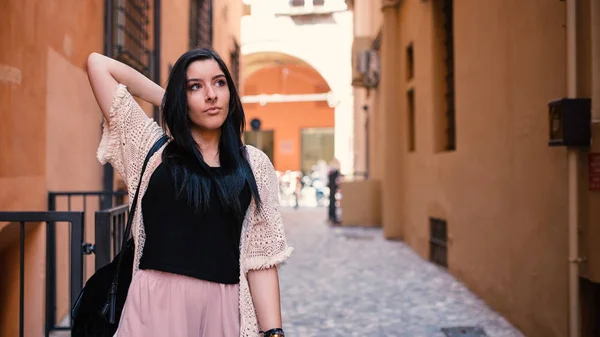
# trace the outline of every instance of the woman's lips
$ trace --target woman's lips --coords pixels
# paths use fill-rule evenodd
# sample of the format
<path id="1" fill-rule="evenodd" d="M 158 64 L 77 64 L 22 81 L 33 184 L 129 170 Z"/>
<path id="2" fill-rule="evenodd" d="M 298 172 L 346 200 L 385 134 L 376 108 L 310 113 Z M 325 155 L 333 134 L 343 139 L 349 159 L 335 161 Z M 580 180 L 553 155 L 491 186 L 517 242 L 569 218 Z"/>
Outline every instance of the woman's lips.
<path id="1" fill-rule="evenodd" d="M 205 110 L 205 113 L 213 115 L 219 113 L 221 109 L 218 107 L 212 107 L 210 108 Z"/>

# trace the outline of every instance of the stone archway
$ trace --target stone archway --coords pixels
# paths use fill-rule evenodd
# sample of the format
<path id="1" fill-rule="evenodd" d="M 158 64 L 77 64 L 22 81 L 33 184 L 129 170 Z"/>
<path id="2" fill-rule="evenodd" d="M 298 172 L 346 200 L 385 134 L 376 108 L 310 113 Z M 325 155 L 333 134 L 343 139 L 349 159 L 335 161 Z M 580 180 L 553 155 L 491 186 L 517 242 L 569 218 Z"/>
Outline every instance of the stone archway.
<path id="1" fill-rule="evenodd" d="M 306 48 L 286 42 L 279 42 L 267 41 L 265 42 L 256 42 L 242 46 L 241 51 L 244 58 L 243 77 L 246 77 L 261 66 L 264 66 L 278 62 L 297 64 L 304 64 L 316 70 L 324 79 L 335 94 L 346 90 L 351 86 L 338 76 L 336 76 L 336 66 L 325 60 L 316 53 Z M 261 59 L 261 55 L 268 56 Z M 260 65 L 257 67 L 252 65 Z"/>
<path id="2" fill-rule="evenodd" d="M 318 95 L 313 95 L 310 97 L 312 95 L 304 95 L 308 97 L 297 97 L 297 99 L 318 100 L 326 100 L 331 107 L 337 106 L 340 102 L 335 97 L 331 79 L 327 81 L 318 70 L 304 60 L 298 58 L 291 55 L 278 52 L 260 52 L 247 55 L 244 56 L 242 66 L 242 77 L 245 83 L 256 72 L 269 67 L 288 66 L 301 67 L 308 70 L 311 73 L 318 74 L 317 76 L 320 80 L 325 83 L 326 89 Z M 245 92 L 241 93 L 245 95 L 244 98 L 248 99 L 251 93 Z M 245 88 L 244 82 L 241 86 Z M 252 99 L 256 99 L 256 97 L 252 97 Z"/>
<path id="3" fill-rule="evenodd" d="M 335 108 L 329 100 L 330 87 L 321 74 L 305 62 L 282 54 L 262 53 L 252 55 L 245 60 L 242 103 L 243 102 L 247 123 L 260 121 L 260 130 L 252 130 L 249 123 L 245 137 L 246 142 L 263 150 L 269 156 L 278 172 L 302 172 L 309 175 L 315 167 L 331 162 L 335 156 Z M 323 179 L 327 179 L 324 172 Z"/>
<path id="4" fill-rule="evenodd" d="M 338 62 L 340 58 L 335 57 L 323 57 L 327 52 L 319 51 L 299 44 L 282 41 L 257 41 L 242 45 L 241 52 L 243 56 L 242 77 L 247 78 L 254 72 L 264 67 L 280 63 L 286 63 L 306 65 L 319 73 L 331 90 L 329 94 L 328 102 L 335 110 L 335 157 L 339 160 L 342 173 L 349 173 L 353 171 L 353 153 L 352 149 L 353 123 L 353 98 L 351 84 L 351 69 L 349 63 L 345 69 L 344 62 Z M 348 64 L 350 58 L 348 54 Z"/>
<path id="5" fill-rule="evenodd" d="M 352 71 L 353 15 L 351 11 L 344 10 L 345 6 L 326 12 L 307 12 L 302 15 L 292 15 L 294 11 L 282 4 L 282 8 L 261 2 L 252 5 L 251 14 L 243 17 L 241 24 L 241 53 L 244 59 L 250 60 L 258 55 L 273 54 L 288 60 L 292 59 L 305 64 L 316 70 L 324 78 L 331 90 L 329 104 L 335 108 L 335 157 L 339 160 L 342 173 L 346 174 L 354 171 L 353 135 L 354 131 L 354 100 L 352 86 Z"/>

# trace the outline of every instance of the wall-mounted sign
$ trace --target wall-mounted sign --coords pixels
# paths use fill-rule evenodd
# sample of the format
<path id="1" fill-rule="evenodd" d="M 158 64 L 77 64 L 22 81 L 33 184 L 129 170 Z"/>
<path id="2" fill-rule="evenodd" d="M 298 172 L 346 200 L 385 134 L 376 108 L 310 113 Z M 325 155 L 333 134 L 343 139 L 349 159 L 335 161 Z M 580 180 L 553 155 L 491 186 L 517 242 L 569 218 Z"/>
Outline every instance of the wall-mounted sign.
<path id="1" fill-rule="evenodd" d="M 281 140 L 279 144 L 279 149 L 281 154 L 292 154 L 293 152 L 293 142 L 290 140 Z"/>
<path id="2" fill-rule="evenodd" d="M 600 191 L 600 153 L 588 153 L 588 175 L 589 191 Z"/>

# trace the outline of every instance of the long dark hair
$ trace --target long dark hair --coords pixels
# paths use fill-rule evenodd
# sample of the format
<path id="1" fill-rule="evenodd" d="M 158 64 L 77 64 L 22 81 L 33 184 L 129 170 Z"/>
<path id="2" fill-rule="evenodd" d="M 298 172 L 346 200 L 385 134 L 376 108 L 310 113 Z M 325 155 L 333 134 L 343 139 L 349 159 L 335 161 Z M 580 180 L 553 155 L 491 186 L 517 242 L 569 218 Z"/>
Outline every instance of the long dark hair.
<path id="1" fill-rule="evenodd" d="M 244 210 L 240 202 L 240 194 L 247 183 L 256 204 L 261 205 L 256 181 L 246 156 L 246 152 L 241 139 L 245 126 L 245 116 L 240 98 L 230 73 L 221 57 L 213 50 L 209 48 L 199 48 L 184 53 L 177 61 L 171 71 L 162 104 L 162 125 L 174 140 L 165 149 L 163 153 L 163 160 L 169 167 L 175 179 L 176 189 L 183 198 L 194 208 L 198 211 L 207 211 L 209 206 L 212 186 L 216 187 L 216 191 L 221 203 L 227 211 L 232 211 L 240 218 L 244 216 Z M 221 133 L 219 143 L 219 157 L 221 169 L 217 171 L 211 169 L 204 160 L 192 135 L 192 122 L 188 113 L 187 89 L 186 84 L 188 67 L 194 61 L 211 59 L 217 62 L 225 76 L 230 95 L 228 114 L 221 128 Z M 194 170 L 190 169 L 189 163 L 194 167 L 200 170 Z"/>

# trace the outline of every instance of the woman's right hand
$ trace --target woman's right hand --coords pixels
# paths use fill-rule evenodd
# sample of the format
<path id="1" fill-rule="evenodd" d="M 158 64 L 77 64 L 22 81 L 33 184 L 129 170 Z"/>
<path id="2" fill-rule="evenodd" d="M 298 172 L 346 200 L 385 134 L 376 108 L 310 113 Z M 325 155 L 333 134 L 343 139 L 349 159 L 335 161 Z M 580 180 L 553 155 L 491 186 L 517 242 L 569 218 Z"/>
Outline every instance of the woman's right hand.
<path id="1" fill-rule="evenodd" d="M 97 53 L 93 53 L 88 56 L 87 69 L 88 77 L 94 94 L 100 108 L 107 122 L 109 122 L 109 112 L 114 96 L 118 82 L 126 86 L 132 95 L 140 98 L 156 106 L 161 106 L 164 93 L 164 89 L 133 68 L 121 62 Z"/>

